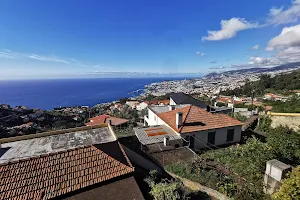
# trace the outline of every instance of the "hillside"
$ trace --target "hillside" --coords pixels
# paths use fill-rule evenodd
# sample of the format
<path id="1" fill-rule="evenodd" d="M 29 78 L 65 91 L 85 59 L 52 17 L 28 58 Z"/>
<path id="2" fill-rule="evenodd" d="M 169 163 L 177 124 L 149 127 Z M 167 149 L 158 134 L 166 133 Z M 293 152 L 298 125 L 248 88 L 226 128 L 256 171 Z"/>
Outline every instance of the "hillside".
<path id="1" fill-rule="evenodd" d="M 269 68 L 263 67 L 250 68 L 244 69 L 232 70 L 223 72 L 219 74 L 220 73 L 213 72 L 206 75 L 206 77 L 212 77 L 217 76 L 221 74 L 225 75 L 229 75 L 234 73 L 237 74 L 255 73 L 260 73 L 273 72 L 282 70 L 295 69 L 299 67 L 300 67 L 300 62 L 294 62 L 296 63 L 292 63 L 281 65 L 274 67 Z"/>
<path id="2" fill-rule="evenodd" d="M 270 68 L 254 68 L 242 69 L 236 70 L 225 72 L 226 73 L 232 73 L 232 72 L 236 73 L 240 73 L 253 72 L 257 73 L 270 72 L 282 70 L 292 69 L 296 68 L 300 66 L 300 62 L 295 62 L 297 63 L 291 63 L 278 66 Z"/>
<path id="3" fill-rule="evenodd" d="M 296 70 L 291 73 L 278 75 L 274 77 L 271 78 L 271 76 L 265 74 L 261 75 L 259 80 L 254 82 L 252 82 L 246 81 L 245 85 L 241 87 L 230 90 L 222 91 L 220 92 L 221 94 L 230 96 L 233 95 L 239 96 L 241 95 L 245 95 L 249 96 L 254 92 L 256 96 L 261 95 L 270 90 L 277 91 L 285 93 L 291 90 L 296 90 L 300 89 L 300 70 Z"/>

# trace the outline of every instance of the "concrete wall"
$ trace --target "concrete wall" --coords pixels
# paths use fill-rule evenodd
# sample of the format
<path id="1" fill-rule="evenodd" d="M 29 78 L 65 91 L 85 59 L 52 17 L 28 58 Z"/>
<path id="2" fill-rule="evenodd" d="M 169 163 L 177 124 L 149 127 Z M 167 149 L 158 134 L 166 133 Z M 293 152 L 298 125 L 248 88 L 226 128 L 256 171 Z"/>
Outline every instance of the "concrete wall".
<path id="1" fill-rule="evenodd" d="M 147 159 L 140 155 L 123 145 L 122 146 L 122 147 L 124 150 L 130 161 L 143 168 L 149 170 L 156 170 L 161 173 L 162 171 L 162 170 L 159 166 Z"/>
<path id="2" fill-rule="evenodd" d="M 194 135 L 196 139 L 195 138 L 194 148 L 205 148 L 207 144 L 208 136 L 208 132 L 212 132 L 216 131 L 215 140 L 215 144 L 213 144 L 217 146 L 219 145 L 223 145 L 238 142 L 241 140 L 241 126 L 237 126 L 233 127 L 229 127 L 218 129 L 214 129 L 196 132 L 183 134 L 182 135 L 184 139 L 187 135 Z M 234 129 L 234 137 L 232 142 L 226 142 L 227 136 L 227 130 L 230 129 Z"/>
<path id="3" fill-rule="evenodd" d="M 149 118 L 148 122 L 148 126 L 151 126 L 162 125 L 166 123 L 158 117 L 153 111 L 148 108 L 148 120 Z"/>
<path id="4" fill-rule="evenodd" d="M 234 108 L 234 113 L 241 112 L 247 112 L 248 110 L 248 108 Z"/>

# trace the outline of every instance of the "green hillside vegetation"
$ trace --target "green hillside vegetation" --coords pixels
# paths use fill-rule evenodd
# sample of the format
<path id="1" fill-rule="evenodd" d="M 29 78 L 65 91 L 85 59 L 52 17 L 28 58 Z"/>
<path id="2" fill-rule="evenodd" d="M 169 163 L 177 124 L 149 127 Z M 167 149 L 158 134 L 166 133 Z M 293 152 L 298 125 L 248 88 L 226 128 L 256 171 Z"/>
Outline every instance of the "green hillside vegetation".
<path id="1" fill-rule="evenodd" d="M 246 81 L 245 85 L 235 89 L 231 90 L 221 91 L 221 95 L 233 96 L 231 95 L 242 96 L 250 96 L 254 95 L 255 97 L 259 97 L 264 95 L 265 93 L 269 92 L 286 95 L 290 95 L 293 96 L 285 102 L 277 101 L 268 101 L 264 99 L 263 104 L 273 106 L 272 111 L 276 112 L 293 113 L 300 113 L 300 96 L 297 95 L 291 92 L 291 90 L 300 90 L 300 70 L 288 74 L 284 74 L 276 76 L 271 78 L 271 76 L 265 74 L 260 76 L 260 80 L 253 82 Z M 238 106 L 241 107 L 241 105 Z"/>
<path id="2" fill-rule="evenodd" d="M 300 163 L 300 133 L 284 126 L 280 126 L 275 128 L 270 127 L 271 119 L 266 117 L 261 121 L 262 127 L 259 128 L 266 132 L 267 136 L 266 142 L 263 142 L 254 137 L 247 140 L 246 144 L 240 145 L 239 144 L 226 148 L 221 148 L 207 151 L 201 154 L 200 158 L 191 160 L 187 162 L 176 163 L 167 166 L 166 169 L 182 177 L 195 181 L 212 188 L 226 195 L 235 199 L 265 199 L 266 197 L 263 192 L 263 177 L 267 160 L 275 159 L 294 166 L 298 166 Z M 283 196 L 291 196 L 299 189 L 294 185 L 288 185 L 281 190 L 280 194 L 276 195 L 276 199 L 280 199 Z M 208 168 L 207 161 L 211 162 L 214 161 L 234 173 L 227 174 L 222 172 L 221 167 Z M 239 180 L 239 177 L 242 177 L 244 181 Z"/>
<path id="3" fill-rule="evenodd" d="M 285 102 L 277 101 L 264 101 L 264 104 L 269 105 L 273 107 L 272 110 L 274 112 L 292 113 L 300 113 L 300 96 L 296 95 L 293 95 L 289 100 Z"/>
<path id="4" fill-rule="evenodd" d="M 278 75 L 274 77 L 271 78 L 271 76 L 266 74 L 261 75 L 259 80 L 254 82 L 251 82 L 247 80 L 244 86 L 231 90 L 221 91 L 221 94 L 231 96 L 231 95 L 242 96 L 242 95 L 251 96 L 253 91 L 255 96 L 263 95 L 264 93 L 272 91 L 274 92 L 278 92 L 284 94 L 288 94 L 290 90 L 295 90 L 300 89 L 300 70 L 298 70 L 291 73 L 287 74 Z"/>

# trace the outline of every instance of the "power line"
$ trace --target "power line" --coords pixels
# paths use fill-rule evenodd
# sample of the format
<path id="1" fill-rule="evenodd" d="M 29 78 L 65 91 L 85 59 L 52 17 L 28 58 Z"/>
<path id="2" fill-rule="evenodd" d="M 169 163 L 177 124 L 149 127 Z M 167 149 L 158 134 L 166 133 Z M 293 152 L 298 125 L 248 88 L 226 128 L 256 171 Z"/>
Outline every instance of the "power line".
<path id="1" fill-rule="evenodd" d="M 214 145 L 215 144 L 209 143 L 210 142 L 203 140 L 205 139 L 199 138 L 204 142 L 206 143 L 201 143 L 205 145 L 204 146 L 211 149 L 211 150 L 215 150 L 211 148 L 207 145 L 207 143 L 212 146 L 216 148 L 216 149 L 220 149 L 221 148 Z M 198 141 L 201 142 L 194 136 L 190 136 L 192 137 Z"/>

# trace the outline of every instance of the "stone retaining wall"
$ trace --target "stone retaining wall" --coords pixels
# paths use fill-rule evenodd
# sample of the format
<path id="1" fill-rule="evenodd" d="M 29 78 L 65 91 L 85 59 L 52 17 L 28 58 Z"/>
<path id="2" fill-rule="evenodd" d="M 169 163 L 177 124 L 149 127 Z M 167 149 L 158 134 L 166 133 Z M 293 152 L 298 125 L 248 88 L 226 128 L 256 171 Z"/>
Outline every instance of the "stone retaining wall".
<path id="1" fill-rule="evenodd" d="M 300 116 L 270 116 L 270 117 L 272 120 L 271 126 L 274 128 L 280 125 L 287 126 L 290 128 L 294 129 L 295 131 L 299 131 L 300 129 Z"/>
<path id="2" fill-rule="evenodd" d="M 230 200 L 230 198 L 223 194 L 217 191 L 207 187 L 195 182 L 185 178 L 179 176 L 172 173 L 168 171 L 166 171 L 168 174 L 174 178 L 178 179 L 182 181 L 184 185 L 190 189 L 195 191 L 195 190 L 207 193 L 210 196 L 215 198 L 219 200 Z"/>

